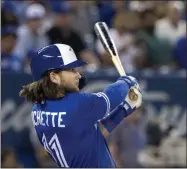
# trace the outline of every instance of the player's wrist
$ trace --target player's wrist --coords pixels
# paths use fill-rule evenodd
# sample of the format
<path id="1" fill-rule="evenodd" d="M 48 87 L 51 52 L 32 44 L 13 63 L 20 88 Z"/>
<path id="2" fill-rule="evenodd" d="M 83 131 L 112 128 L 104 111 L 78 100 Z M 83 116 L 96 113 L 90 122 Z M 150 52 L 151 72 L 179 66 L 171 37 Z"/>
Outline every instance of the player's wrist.
<path id="1" fill-rule="evenodd" d="M 137 108 L 136 106 L 133 106 L 129 104 L 125 99 L 119 106 L 124 109 L 124 118 L 125 118 L 134 112 Z"/>
<path id="2" fill-rule="evenodd" d="M 135 85 L 138 84 L 137 80 L 135 80 L 137 79 L 131 76 L 122 76 L 117 80 L 121 80 L 124 81 L 128 84 L 129 88 L 130 88 Z"/>

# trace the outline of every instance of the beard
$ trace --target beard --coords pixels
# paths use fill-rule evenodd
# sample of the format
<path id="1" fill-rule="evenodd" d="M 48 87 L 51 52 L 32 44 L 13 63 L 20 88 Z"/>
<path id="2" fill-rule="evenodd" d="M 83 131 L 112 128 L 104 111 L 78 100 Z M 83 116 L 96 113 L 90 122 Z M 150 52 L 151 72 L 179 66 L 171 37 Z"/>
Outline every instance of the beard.
<path id="1" fill-rule="evenodd" d="M 66 93 L 78 92 L 79 90 L 77 86 L 77 88 L 73 87 L 65 86 L 67 87 L 64 87 L 65 94 Z"/>
<path id="2" fill-rule="evenodd" d="M 66 94 L 67 93 L 78 92 L 79 90 L 79 88 L 75 86 L 72 86 L 67 84 L 63 81 L 62 80 L 61 84 L 58 85 L 59 92 L 62 93 Z"/>

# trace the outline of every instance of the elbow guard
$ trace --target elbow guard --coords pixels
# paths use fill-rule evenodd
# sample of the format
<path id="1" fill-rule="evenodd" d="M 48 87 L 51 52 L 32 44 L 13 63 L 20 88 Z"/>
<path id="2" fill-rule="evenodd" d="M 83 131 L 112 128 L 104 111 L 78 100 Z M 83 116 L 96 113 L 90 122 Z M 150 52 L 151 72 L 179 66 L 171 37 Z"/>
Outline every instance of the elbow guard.
<path id="1" fill-rule="evenodd" d="M 136 110 L 135 106 L 132 110 L 130 107 L 131 106 L 127 104 L 129 103 L 125 103 L 125 100 L 124 102 L 115 108 L 108 116 L 104 117 L 101 121 L 102 125 L 106 128 L 109 133 L 110 133 L 120 124 L 123 119 L 135 111 Z"/>

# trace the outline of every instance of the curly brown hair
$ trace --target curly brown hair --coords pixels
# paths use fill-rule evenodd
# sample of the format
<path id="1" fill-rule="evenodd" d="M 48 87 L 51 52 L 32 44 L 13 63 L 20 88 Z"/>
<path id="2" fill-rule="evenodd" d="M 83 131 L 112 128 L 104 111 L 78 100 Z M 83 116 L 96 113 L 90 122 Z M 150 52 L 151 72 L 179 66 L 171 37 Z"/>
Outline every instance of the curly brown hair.
<path id="1" fill-rule="evenodd" d="M 55 99 L 57 97 L 59 90 L 60 86 L 57 84 L 51 81 L 50 77 L 50 73 L 53 72 L 58 74 L 61 71 L 59 70 L 51 70 L 53 71 L 49 71 L 44 74 L 43 78 L 38 81 L 33 82 L 25 86 L 20 90 L 19 95 L 19 96 L 24 97 L 25 97 L 27 101 L 34 103 L 40 103 L 40 104 L 47 99 Z"/>

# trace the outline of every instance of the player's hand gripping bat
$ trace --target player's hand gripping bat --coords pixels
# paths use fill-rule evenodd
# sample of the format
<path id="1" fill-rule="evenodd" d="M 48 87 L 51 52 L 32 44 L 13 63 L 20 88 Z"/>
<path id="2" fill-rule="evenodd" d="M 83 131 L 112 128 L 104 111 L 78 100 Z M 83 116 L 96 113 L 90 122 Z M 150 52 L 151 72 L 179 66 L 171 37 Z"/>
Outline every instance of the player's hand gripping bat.
<path id="1" fill-rule="evenodd" d="M 121 76 L 126 76 L 125 70 L 124 69 L 119 58 L 118 54 L 117 49 L 114 42 L 109 33 L 108 28 L 105 22 L 97 22 L 94 27 L 97 37 L 99 38 L 103 46 L 107 52 L 111 55 L 112 59 L 113 62 L 116 68 L 120 75 Z M 130 89 L 129 96 L 130 100 L 135 101 L 138 99 L 138 96 L 134 89 Z"/>

